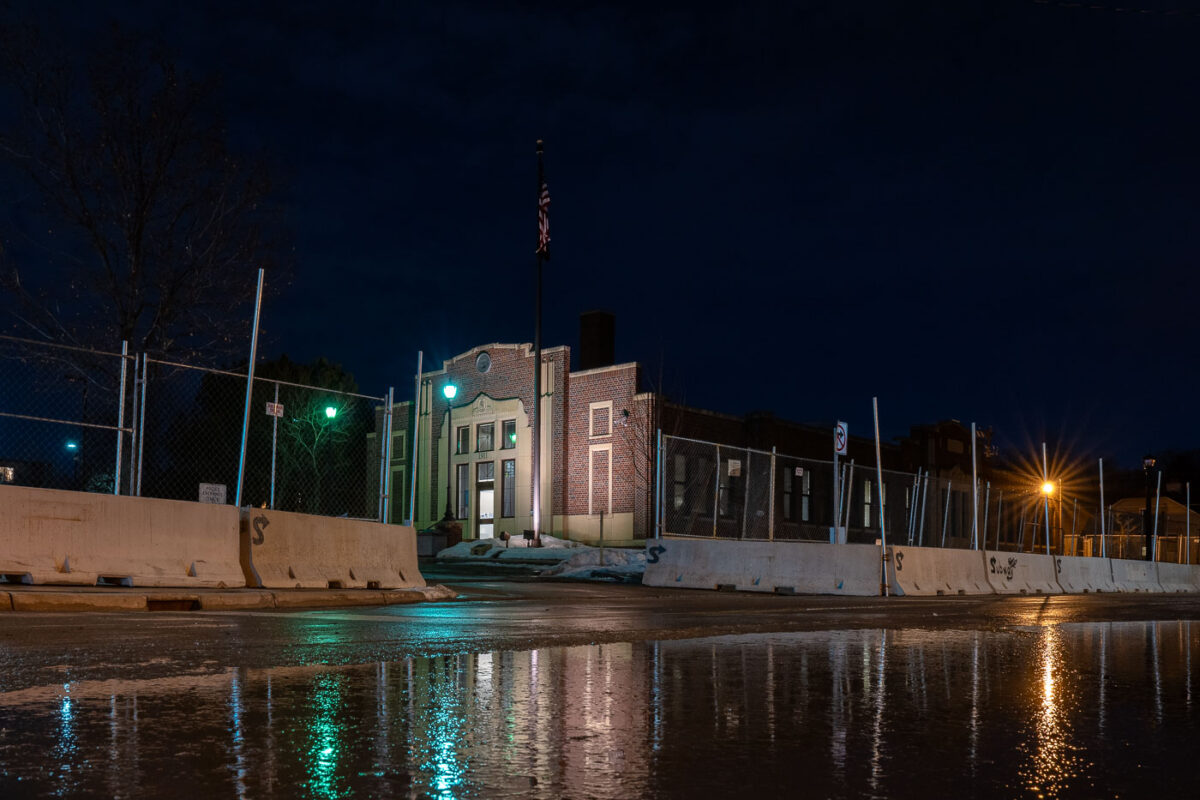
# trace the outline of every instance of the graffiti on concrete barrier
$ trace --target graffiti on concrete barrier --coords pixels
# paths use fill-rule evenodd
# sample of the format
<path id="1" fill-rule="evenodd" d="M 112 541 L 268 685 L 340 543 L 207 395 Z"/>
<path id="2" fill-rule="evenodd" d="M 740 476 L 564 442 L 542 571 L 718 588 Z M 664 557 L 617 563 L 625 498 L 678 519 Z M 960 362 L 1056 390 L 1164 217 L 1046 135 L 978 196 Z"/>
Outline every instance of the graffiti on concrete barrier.
<path id="1" fill-rule="evenodd" d="M 895 554 L 895 567 L 896 571 L 901 571 L 904 554 L 902 551 L 897 551 Z"/>
<path id="2" fill-rule="evenodd" d="M 655 545 L 657 546 L 652 546 L 647 549 L 647 563 L 654 564 L 659 562 L 659 556 L 666 551 L 666 547 Z"/>
<path id="3" fill-rule="evenodd" d="M 252 536 L 252 543 L 256 545 L 260 545 L 264 543 L 264 533 L 263 529 L 269 525 L 269 521 L 265 515 L 259 515 L 253 519 L 254 536 Z"/>
<path id="4" fill-rule="evenodd" d="M 1062 558 L 1056 558 L 1056 574 L 1061 574 L 1062 570 Z"/>
<path id="5" fill-rule="evenodd" d="M 1007 566 L 997 563 L 997 558 L 993 556 L 989 560 L 992 574 L 1003 575 L 1006 580 L 1011 580 L 1013 576 L 1017 562 L 1017 557 L 1009 557 L 1007 561 Z"/>

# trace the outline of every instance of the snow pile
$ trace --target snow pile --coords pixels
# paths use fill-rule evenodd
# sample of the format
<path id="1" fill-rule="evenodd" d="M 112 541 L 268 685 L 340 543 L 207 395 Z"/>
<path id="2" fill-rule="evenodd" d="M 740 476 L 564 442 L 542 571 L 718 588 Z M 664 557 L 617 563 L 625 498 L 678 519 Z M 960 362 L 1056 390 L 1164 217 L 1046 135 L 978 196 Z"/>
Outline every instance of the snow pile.
<path id="1" fill-rule="evenodd" d="M 458 592 L 450 588 L 443 585 L 437 584 L 437 585 L 422 587 L 414 587 L 407 590 L 417 592 L 423 595 L 426 601 L 433 601 L 452 600 L 458 598 Z"/>
<path id="2" fill-rule="evenodd" d="M 571 578 L 589 580 L 611 580 L 636 582 L 644 572 L 646 564 L 646 556 L 644 551 L 623 549 L 603 549 L 587 547 L 558 564 L 543 571 L 540 575 L 546 577 Z"/>
<path id="3" fill-rule="evenodd" d="M 543 534 L 541 538 L 543 546 L 539 548 L 530 547 L 530 543 L 521 538 L 512 538 L 506 547 L 504 542 L 498 539 L 466 540 L 438 552 L 436 558 L 440 560 L 499 561 L 533 562 L 555 564 L 567 558 L 577 549 L 590 549 L 583 545 Z"/>

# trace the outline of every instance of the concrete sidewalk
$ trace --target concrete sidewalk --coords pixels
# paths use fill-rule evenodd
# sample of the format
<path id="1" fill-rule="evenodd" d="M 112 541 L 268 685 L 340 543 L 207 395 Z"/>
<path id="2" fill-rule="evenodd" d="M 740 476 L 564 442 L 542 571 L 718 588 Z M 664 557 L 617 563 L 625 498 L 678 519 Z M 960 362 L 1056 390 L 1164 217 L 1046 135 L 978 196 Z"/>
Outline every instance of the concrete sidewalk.
<path id="1" fill-rule="evenodd" d="M 380 606 L 456 599 L 458 592 L 443 586 L 389 590 L 361 590 L 169 589 L 157 588 L 30 586 L 12 585 L 0 590 L 0 612 L 160 611 L 286 609 L 344 607 L 349 606 Z"/>

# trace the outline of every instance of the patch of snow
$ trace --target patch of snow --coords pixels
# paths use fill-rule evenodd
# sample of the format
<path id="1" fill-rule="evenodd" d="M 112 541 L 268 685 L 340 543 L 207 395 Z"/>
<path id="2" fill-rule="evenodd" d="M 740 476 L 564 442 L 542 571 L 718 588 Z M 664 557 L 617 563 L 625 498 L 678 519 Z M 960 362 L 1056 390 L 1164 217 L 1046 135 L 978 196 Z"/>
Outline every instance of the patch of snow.
<path id="1" fill-rule="evenodd" d="M 559 539 L 548 535 L 542 535 L 543 548 L 528 547 L 524 539 L 511 539 L 506 548 L 504 541 L 496 539 L 466 540 L 438 552 L 436 557 L 440 560 L 513 561 L 548 563 L 557 563 L 567 558 L 578 549 L 591 549 L 577 543 Z"/>
<path id="2" fill-rule="evenodd" d="M 541 573 L 541 577 L 555 577 L 591 580 L 634 580 L 644 572 L 646 564 L 646 551 L 610 548 L 604 549 L 589 547 Z"/>

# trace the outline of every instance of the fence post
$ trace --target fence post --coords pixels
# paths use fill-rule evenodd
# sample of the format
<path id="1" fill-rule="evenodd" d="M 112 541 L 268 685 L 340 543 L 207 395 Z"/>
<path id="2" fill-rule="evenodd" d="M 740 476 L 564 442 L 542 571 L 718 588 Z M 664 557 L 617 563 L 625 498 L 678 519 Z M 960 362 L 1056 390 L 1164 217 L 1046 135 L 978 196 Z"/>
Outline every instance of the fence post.
<path id="1" fill-rule="evenodd" d="M 235 507 L 240 508 L 243 488 L 250 409 L 254 372 L 261 305 L 264 269 L 260 268 L 258 272 L 257 289 L 253 324 L 250 356 L 248 369 L 239 461 L 238 475 L 237 479 L 238 483 L 235 494 Z"/>
<path id="2" fill-rule="evenodd" d="M 120 495 L 120 489 L 122 470 L 124 411 L 127 376 L 128 341 L 124 340 L 122 344 L 117 429 L 117 434 L 114 479 L 113 494 Z"/>
<path id="3" fill-rule="evenodd" d="M 142 371 L 140 414 L 137 456 L 137 471 L 136 496 L 141 496 L 142 489 L 143 455 L 144 449 L 145 427 L 146 401 L 148 378 L 148 357 L 146 353 L 142 353 Z"/>
<path id="4" fill-rule="evenodd" d="M 277 444 L 278 410 L 279 396 L 279 382 L 275 380 L 274 393 L 275 413 L 272 414 L 272 444 L 271 461 L 270 484 L 270 509 L 275 510 L 276 468 Z"/>
<path id="5" fill-rule="evenodd" d="M 946 502 L 943 517 L 942 533 L 940 547 L 945 548 L 946 537 L 949 514 L 949 510 L 951 498 L 952 480 L 948 480 L 946 491 Z"/>
<path id="6" fill-rule="evenodd" d="M 770 487 L 768 494 L 768 540 L 773 542 L 774 536 L 775 503 L 776 481 L 776 447 L 772 446 L 769 483 Z"/>
<path id="7" fill-rule="evenodd" d="M 712 524 L 713 538 L 717 538 L 717 525 L 719 501 L 720 483 L 720 445 L 715 445 L 716 455 L 716 467 L 714 477 L 714 488 L 713 511 Z"/>
<path id="8" fill-rule="evenodd" d="M 925 514 L 930 475 L 926 468 L 924 478 L 924 487 L 921 493 L 921 499 L 920 520 L 918 526 L 918 547 L 923 546 L 923 538 Z"/>
<path id="9" fill-rule="evenodd" d="M 662 538 L 662 520 L 663 510 L 662 506 L 663 488 L 663 452 L 661 427 L 656 432 L 657 442 L 655 473 L 656 479 L 654 511 L 655 515 L 655 538 Z"/>
<path id="10" fill-rule="evenodd" d="M 415 381 L 415 393 L 413 411 L 413 424 L 409 434 L 412 438 L 412 456 L 409 465 L 409 474 L 410 489 L 407 524 L 415 527 L 415 511 L 418 463 L 418 447 L 421 413 L 423 351 L 419 351 Z"/>
<path id="11" fill-rule="evenodd" d="M 385 441 L 383 449 L 384 474 L 380 489 L 381 495 L 381 515 L 380 522 L 386 524 L 390 515 L 391 464 L 392 456 L 392 439 L 394 400 L 394 387 L 389 387 L 386 403 L 385 416 Z"/>
<path id="12" fill-rule="evenodd" d="M 746 460 L 744 470 L 743 493 L 743 513 L 741 529 L 739 539 L 744 539 L 748 538 L 748 511 L 750 496 L 750 483 L 751 471 L 750 467 L 752 456 L 752 452 L 748 447 L 746 450 Z"/>

